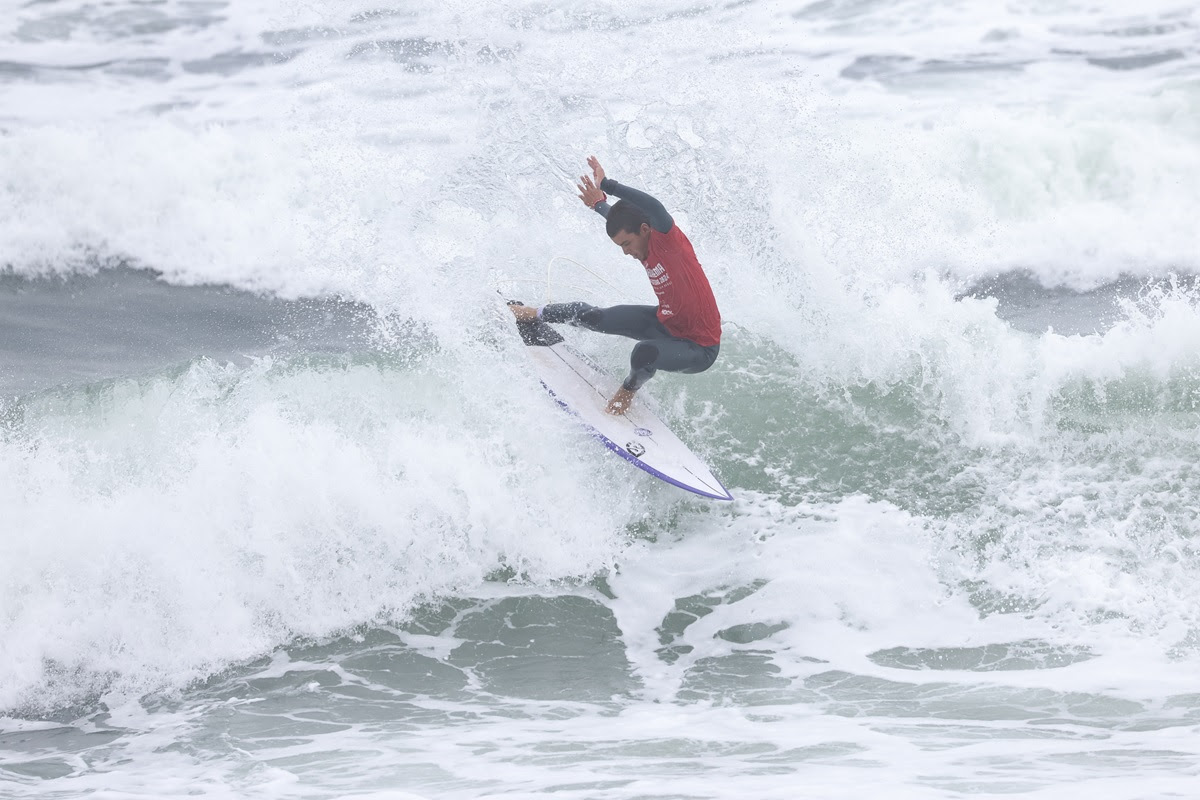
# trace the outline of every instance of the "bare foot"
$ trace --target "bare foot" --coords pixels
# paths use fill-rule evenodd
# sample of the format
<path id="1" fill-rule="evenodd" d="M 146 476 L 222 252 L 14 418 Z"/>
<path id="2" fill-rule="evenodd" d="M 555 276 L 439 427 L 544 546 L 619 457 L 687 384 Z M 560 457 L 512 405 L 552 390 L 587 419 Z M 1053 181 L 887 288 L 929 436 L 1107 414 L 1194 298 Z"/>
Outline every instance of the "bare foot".
<path id="1" fill-rule="evenodd" d="M 510 305 L 509 307 L 512 311 L 518 322 L 531 322 L 537 320 L 537 309 L 522 305 Z"/>
<path id="2" fill-rule="evenodd" d="M 620 387 L 609 402 L 606 408 L 607 413 L 615 415 L 621 415 L 626 413 L 630 407 L 635 393 L 622 387 Z"/>

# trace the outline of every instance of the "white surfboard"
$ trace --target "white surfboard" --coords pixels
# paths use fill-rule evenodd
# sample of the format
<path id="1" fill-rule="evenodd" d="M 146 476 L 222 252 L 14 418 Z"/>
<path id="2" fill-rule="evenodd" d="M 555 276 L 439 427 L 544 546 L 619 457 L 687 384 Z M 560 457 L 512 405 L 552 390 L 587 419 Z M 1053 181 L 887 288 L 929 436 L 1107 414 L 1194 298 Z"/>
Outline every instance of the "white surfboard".
<path id="1" fill-rule="evenodd" d="M 721 500 L 733 500 L 732 496 L 704 462 L 697 456 L 640 401 L 623 415 L 612 415 L 605 411 L 607 404 L 618 384 L 590 360 L 567 345 L 559 334 L 542 321 L 517 323 L 540 380 L 560 406 L 579 418 L 595 437 L 611 450 L 641 469 L 666 482 L 704 497 Z"/>

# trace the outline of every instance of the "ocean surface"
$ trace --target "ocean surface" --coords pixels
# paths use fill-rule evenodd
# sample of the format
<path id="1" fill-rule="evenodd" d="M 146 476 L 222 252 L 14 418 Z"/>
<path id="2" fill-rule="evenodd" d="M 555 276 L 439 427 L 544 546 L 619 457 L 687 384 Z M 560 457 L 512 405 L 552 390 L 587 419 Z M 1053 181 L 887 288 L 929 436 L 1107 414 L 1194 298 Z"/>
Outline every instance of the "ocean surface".
<path id="1" fill-rule="evenodd" d="M 0 798 L 542 798 L 622 800 L 732 798 L 1191 798 L 1200 796 L 1200 9 L 1195 0 L 726 0 L 582 1 L 2 0 L 0 12 Z M 614 177 L 659 196 L 694 243 L 726 319 L 720 361 L 702 376 L 659 375 L 639 394 L 716 470 L 737 500 L 706 502 L 638 472 L 591 441 L 536 383 L 500 298 L 652 302 L 643 270 L 614 247 L 572 188 L 593 153 Z M 571 342 L 621 376 L 628 342 L 568 329 Z"/>

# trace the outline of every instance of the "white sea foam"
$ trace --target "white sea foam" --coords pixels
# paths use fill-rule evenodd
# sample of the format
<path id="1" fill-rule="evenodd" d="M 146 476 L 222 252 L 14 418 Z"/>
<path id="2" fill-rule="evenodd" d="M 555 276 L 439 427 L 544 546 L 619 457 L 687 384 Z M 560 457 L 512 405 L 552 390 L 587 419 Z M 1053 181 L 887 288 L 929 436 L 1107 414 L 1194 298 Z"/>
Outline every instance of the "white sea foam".
<path id="1" fill-rule="evenodd" d="M 0 705 L 54 708 L 115 681 L 120 694 L 181 685 L 300 636 L 321 636 L 339 629 L 406 614 L 417 601 L 479 585 L 489 573 L 504 567 L 535 583 L 588 575 L 612 562 L 623 528 L 641 503 L 597 450 L 592 458 L 561 460 L 554 454 L 583 435 L 545 404 L 526 404 L 502 384 L 510 370 L 479 378 L 478 399 L 440 405 L 446 373 L 398 372 L 367 366 L 295 371 L 265 363 L 247 372 L 200 361 L 179 377 L 120 382 L 79 395 L 49 395 L 24 406 L 24 436 L 3 443 L 3 606 L 7 609 Z M 526 431 L 519 440 L 487 421 L 494 412 Z M 613 503 L 613 491 L 632 502 Z"/>
<path id="2" fill-rule="evenodd" d="M 226 796 L 378 791 L 401 783 L 411 731 L 379 731 L 363 721 L 277 747 L 282 758 L 332 758 L 332 768 L 267 765 L 243 753 L 187 756 L 206 737 L 168 731 L 181 722 L 203 728 L 212 707 L 148 713 L 132 701 L 147 691 L 180 688 L 291 643 L 402 617 L 422 598 L 568 592 L 615 564 L 612 607 L 639 692 L 615 705 L 508 701 L 510 714 L 476 719 L 475 702 L 427 701 L 441 724 L 414 769 L 444 796 L 483 796 L 500 785 L 576 797 L 633 774 L 607 795 L 793 796 L 788 770 L 802 764 L 814 794 L 852 797 L 876 780 L 895 798 L 1000 791 L 1050 797 L 1057 782 L 1113 799 L 1189 790 L 1194 777 L 1195 736 L 1185 736 L 1199 627 L 1193 495 L 1200 308 L 1185 278 L 1123 306 L 1116 325 L 1089 337 L 1015 331 L 989 299 L 957 299 L 978 278 L 1021 270 L 1045 285 L 1089 290 L 1124 275 L 1158 279 L 1200 271 L 1200 161 L 1194 7 L 1171 2 L 1018 4 L 916 2 L 630 9 L 609 4 L 436 3 L 383 13 L 367 2 L 324 9 L 244 2 L 209 11 L 186 2 L 108 10 L 76 1 L 26 6 L 0 24 L 8 60 L 39 75 L 0 83 L 0 266 L 22 277 L 134 263 L 178 284 L 225 284 L 290 297 L 341 293 L 401 319 L 395 340 L 348 362 L 193 363 L 184 370 L 45 392 L 13 404 L 0 445 L 0 707 L 58 711 L 100 694 L 129 733 L 100 764 L 28 789 Z M 746 475 L 733 508 L 702 508 L 607 459 L 541 396 L 495 308 L 494 283 L 541 294 L 547 258 L 563 254 L 592 266 L 625 297 L 648 301 L 640 268 L 617 255 L 570 187 L 592 151 L 620 178 L 658 194 L 697 246 L 728 321 L 726 349 L 702 413 L 677 378 L 656 378 L 648 397 Z M 810 408 L 846 421 L 820 448 L 824 484 L 796 452 L 763 462 L 762 443 L 788 438 Z M 931 477 L 860 496 L 852 480 L 915 439 Z M 707 602 L 709 612 L 673 637 L 677 660 L 663 659 L 665 618 L 687 596 Z M 698 684 L 700 666 L 748 657 L 747 688 Z M 431 634 L 410 646 L 444 662 L 459 641 Z M 617 371 L 624 345 L 580 339 Z M 970 659 L 1010 659 L 1012 669 L 943 668 Z M 786 403 L 759 418 L 759 401 L 789 392 Z M 520 576 L 512 588 L 485 578 L 506 567 Z M 576 748 L 556 762 L 549 740 Z M 1122 757 L 1145 773 L 1132 786 Z M 356 753 L 351 779 L 336 764 Z"/>
<path id="3" fill-rule="evenodd" d="M 496 224 L 497 206 L 510 206 L 554 229 L 569 225 L 567 212 L 546 217 L 540 195 L 566 189 L 584 148 L 601 150 L 620 174 L 651 181 L 676 209 L 700 213 L 693 231 L 715 250 L 739 222 L 739 204 L 752 231 L 760 213 L 807 245 L 789 258 L 830 258 L 841 274 L 901 277 L 928 266 L 966 278 L 1020 267 L 1049 283 L 1088 287 L 1120 275 L 1197 269 L 1200 156 L 1196 151 L 1196 86 L 1185 79 L 1048 60 L 1028 67 L 1034 76 L 984 73 L 970 89 L 943 75 L 949 83 L 885 91 L 873 80 L 853 82 L 817 69 L 802 76 L 800 93 L 782 76 L 789 64 L 768 47 L 762 59 L 739 57 L 736 71 L 697 62 L 696 47 L 731 55 L 755 36 L 740 30 L 727 42 L 687 18 L 660 22 L 666 31 L 691 37 L 670 65 L 652 59 L 641 66 L 658 87 L 641 103 L 595 98 L 596 85 L 623 81 L 619 65 L 562 58 L 570 34 L 549 17 L 518 6 L 484 10 L 474 27 L 457 20 L 452 7 L 382 20 L 283 11 L 267 4 L 169 33 L 161 57 L 183 62 L 201 52 L 178 52 L 170 37 L 199 41 L 208 57 L 250 46 L 257 31 L 310 31 L 296 62 L 243 72 L 227 83 L 186 72 L 162 83 L 116 77 L 95 82 L 84 97 L 70 81 L 6 86 L 10 120 L 0 146 L 7 176 L 3 200 L 17 222 L 0 245 L 0 261 L 19 270 L 76 262 L 79 251 L 132 258 L 190 280 L 231 282 L 295 294 L 333 287 L 372 291 L 372 265 L 410 258 L 398 245 L 441 227 L 438 218 L 405 217 L 404 204 L 459 202 Z M 981 26 L 963 24 L 983 9 L 917 4 L 882 11 L 873 20 L 901 28 L 839 43 L 840 61 L 897 50 L 930 62 L 964 58 Z M 1096 8 L 1023 16 L 1071 46 L 1115 47 L 1132 37 L 1098 37 Z M 828 20 L 815 11 L 773 31 L 769 42 L 782 51 Z M 146 39 L 110 39 L 94 21 L 92 47 L 146 47 Z M 40 49 L 58 44 L 17 39 L 31 64 L 50 60 Z M 1194 12 L 1170 16 L 1169 36 L 1183 35 L 1194 22 Z M 557 94 L 539 76 L 555 66 L 563 70 Z M 561 241 L 551 233 L 527 253 L 541 256 Z M 704 215 L 711 192 L 732 206 Z M 590 35 L 616 43 L 623 34 L 602 27 Z M 1138 20 L 1115 16 L 1107 26 L 1136 28 Z M 560 105 L 573 92 L 583 93 L 575 109 Z M 745 87 L 740 71 L 756 75 L 756 86 Z M 634 60 L 650 42 L 635 40 Z M 907 43 L 907 28 L 926 37 Z M 386 147 L 365 144 L 383 135 Z"/>
<path id="4" fill-rule="evenodd" d="M 832 78 L 817 68 L 801 97 L 776 82 L 739 92 L 738 73 L 707 70 L 708 91 L 690 108 L 678 98 L 700 84 L 653 61 L 648 70 L 664 82 L 659 104 L 614 103 L 601 140 L 594 124 L 587 138 L 620 176 L 651 186 L 670 203 L 701 248 L 727 317 L 798 356 L 800 370 L 822 385 L 917 385 L 949 426 L 975 444 L 1001 444 L 1042 432 L 1062 391 L 1080 380 L 1101 384 L 1139 370 L 1163 382 L 1190 372 L 1200 324 L 1188 299 L 1165 300 L 1162 313 L 1132 319 L 1101 337 L 1028 337 L 999 322 L 991 302 L 953 299 L 957 280 L 1020 267 L 1047 282 L 1090 286 L 1127 272 L 1150 275 L 1195 268 L 1200 160 L 1187 110 L 1195 100 L 1185 82 L 1141 98 L 1147 79 L 1123 76 L 1104 99 L 1069 90 L 1079 67 L 1047 65 L 1035 87 L 1056 97 L 1054 103 L 1020 103 L 1018 86 L 1004 82 L 1006 103 L 998 106 L 947 88 L 886 94 L 868 80 L 855 92 L 827 93 Z M 336 292 L 423 320 L 453 357 L 467 358 L 476 341 L 455 334 L 476 324 L 488 283 L 502 277 L 536 281 L 548 253 L 566 253 L 595 265 L 614 256 L 566 189 L 590 105 L 535 133 L 521 128 L 563 115 L 557 96 L 526 95 L 517 109 L 475 58 L 433 52 L 434 72 L 390 76 L 404 87 L 426 82 L 429 95 L 379 94 L 361 83 L 386 74 L 378 61 L 336 63 L 349 47 L 381 33 L 347 23 L 294 62 L 234 88 L 181 75 L 150 93 L 205 96 L 207 103 L 150 116 L 114 99 L 148 91 L 128 78 L 97 82 L 98 107 L 57 105 L 49 116 L 37 112 L 20 85 L 7 89 L 22 113 L 0 139 L 7 179 L 1 191 L 10 222 L 0 243 L 0 261 L 22 274 L 93 267 L 113 259 L 149 266 L 182 283 L 224 283 L 291 296 Z M 518 26 L 489 37 L 433 13 L 382 21 L 399 32 L 523 48 L 495 64 L 511 78 L 532 75 L 561 54 L 555 18 L 522 17 L 543 35 L 530 38 Z M 176 59 L 248 44 L 258 30 L 317 25 L 321 19 L 285 19 L 268 26 L 269 5 L 211 25 L 183 25 L 152 46 L 171 50 L 182 37 L 193 44 Z M 381 139 L 390 117 L 412 132 L 406 112 L 433 125 L 424 138 Z M 445 114 L 430 107 L 456 74 L 471 78 Z M 53 63 L 54 38 L 21 42 L 31 62 Z M 499 102 L 475 120 L 463 117 L 463 104 L 493 94 Z M 632 296 L 641 290 L 636 268 L 608 275 Z M 89 24 L 92 48 L 116 46 L 100 20 Z M 881 46 L 873 35 L 843 44 L 847 57 Z M 617 68 L 588 61 L 594 79 L 618 77 Z M 911 30 L 928 32 L 930 7 L 917 9 Z M 288 84 L 317 73 L 330 88 Z M 52 83 L 48 91 L 75 96 L 76 86 Z M 248 469 L 232 469 L 220 479 L 238 483 Z M 944 56 L 966 45 L 966 38 L 942 45 Z M 563 73 L 567 83 L 582 79 L 573 63 Z M 144 48 L 149 40 L 125 39 L 120 47 Z M 30 468 L 14 449 L 12 470 Z M 327 447 L 356 449 L 354 439 Z M 620 28 L 593 34 L 619 38 Z"/>
<path id="5" fill-rule="evenodd" d="M 611 584 L 616 599 L 609 601 L 641 689 L 618 703 L 537 700 L 472 696 L 461 700 L 416 696 L 335 660 L 314 663 L 280 657 L 246 677 L 262 685 L 277 679 L 311 709 L 349 697 L 404 700 L 379 719 L 340 722 L 320 731 L 275 732 L 283 721 L 261 706 L 265 696 L 242 693 L 181 712 L 145 712 L 133 704 L 115 709 L 114 723 L 147 733 L 127 736 L 102 757 L 123 769 L 47 780 L 38 788 L 82 791 L 101 784 L 117 793 L 150 783 L 171 797 L 184 786 L 212 797 L 337 792 L 347 785 L 346 771 L 328 765 L 351 761 L 356 792 L 401 784 L 429 797 L 490 797 L 521 789 L 587 798 L 599 788 L 619 799 L 669 792 L 720 798 L 746 789 L 766 797 L 793 796 L 799 769 L 805 786 L 833 797 L 858 797 L 864 786 L 887 785 L 890 795 L 905 797 L 955 796 L 959 787 L 1051 797 L 1063 782 L 1085 782 L 1098 798 L 1132 797 L 1122 758 L 1153 749 L 1161 758 L 1140 764 L 1141 792 L 1170 793 L 1188 785 L 1176 763 L 1196 755 L 1196 740 L 1170 700 L 1192 691 L 1191 667 L 1159 660 L 1105 628 L 1064 627 L 1066 619 L 1004 613 L 981 618 L 961 595 L 947 591 L 934 537 L 916 517 L 858 496 L 834 507 L 781 508 L 772 498 L 751 494 L 718 513 L 688 514 L 687 534 L 627 548 Z M 254 770 L 254 751 L 226 751 L 224 742 L 191 740 L 189 726 L 241 714 L 260 721 L 241 733 L 232 722 L 227 736 L 244 736 L 276 758 Z M 765 658 L 771 669 L 707 688 L 695 677 L 726 659 L 732 672 L 749 662 Z M 412 708 L 446 721 L 413 748 Z M 988 648 L 1000 648 L 992 669 L 954 668 L 953 661 Z M 442 660 L 462 641 L 450 640 L 422 650 Z M 897 670 L 895 651 L 921 654 L 924 662 Z M 493 586 L 484 602 L 530 589 Z M 686 623 L 665 621 L 680 606 L 696 614 Z M 679 648 L 679 660 L 667 663 L 657 654 L 665 645 Z M 1021 668 L 1017 661 L 1044 658 L 1041 669 Z M 1074 654 L 1079 660 L 1055 666 L 1055 659 Z M 305 710 L 299 720 L 325 720 Z"/>

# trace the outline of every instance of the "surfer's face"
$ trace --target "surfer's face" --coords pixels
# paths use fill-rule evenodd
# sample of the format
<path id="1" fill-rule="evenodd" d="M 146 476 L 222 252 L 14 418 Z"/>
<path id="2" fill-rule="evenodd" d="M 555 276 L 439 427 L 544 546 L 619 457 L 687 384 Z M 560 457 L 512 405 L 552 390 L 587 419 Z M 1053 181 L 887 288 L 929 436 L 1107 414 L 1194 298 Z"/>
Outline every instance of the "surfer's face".
<path id="1" fill-rule="evenodd" d="M 615 244 L 622 248 L 623 253 L 644 262 L 648 257 L 650 234 L 650 228 L 647 224 L 643 223 L 637 232 L 621 231 L 611 237 Z"/>

